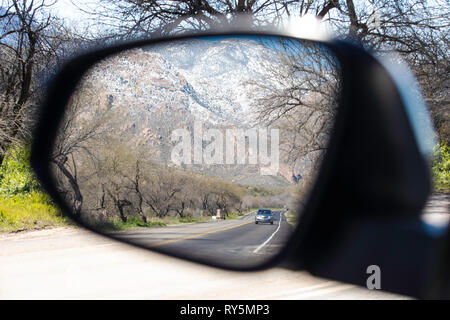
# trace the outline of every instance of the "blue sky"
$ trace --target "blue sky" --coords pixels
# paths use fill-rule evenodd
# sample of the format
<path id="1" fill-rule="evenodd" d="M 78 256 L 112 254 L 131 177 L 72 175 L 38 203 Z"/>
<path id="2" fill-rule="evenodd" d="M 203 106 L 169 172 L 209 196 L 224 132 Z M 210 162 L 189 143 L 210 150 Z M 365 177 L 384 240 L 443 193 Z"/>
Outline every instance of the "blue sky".
<path id="1" fill-rule="evenodd" d="M 87 10 L 95 8 L 99 2 L 96 0 L 57 0 L 55 4 L 51 8 L 58 16 L 72 22 L 77 23 L 84 21 L 89 18 L 89 15 L 78 9 L 79 8 L 85 9 Z"/>

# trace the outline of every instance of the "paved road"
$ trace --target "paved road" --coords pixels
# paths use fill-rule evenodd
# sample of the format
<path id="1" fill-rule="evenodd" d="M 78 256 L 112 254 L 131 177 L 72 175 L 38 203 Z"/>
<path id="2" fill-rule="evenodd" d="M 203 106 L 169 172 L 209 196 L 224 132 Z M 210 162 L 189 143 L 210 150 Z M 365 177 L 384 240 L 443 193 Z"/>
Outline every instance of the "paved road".
<path id="1" fill-rule="evenodd" d="M 0 299 L 225 299 L 253 299 L 257 300 L 272 299 L 404 299 L 404 297 L 383 292 L 371 290 L 311 276 L 307 273 L 275 268 L 266 271 L 247 273 L 226 271 L 184 261 L 117 242 L 77 228 L 66 227 L 0 236 Z"/>
<path id="2" fill-rule="evenodd" d="M 273 211 L 274 224 L 255 224 L 255 212 L 235 220 L 220 220 L 203 223 L 188 224 L 158 228 L 153 228 L 113 233 L 116 237 L 145 246 L 188 255 L 197 259 L 219 263 L 232 266 L 255 265 L 278 253 L 281 247 L 286 243 L 294 228 L 291 224 L 287 222 L 283 210 Z"/>
<path id="3" fill-rule="evenodd" d="M 0 235 L 0 299 L 226 299 L 363 299 L 406 299 L 408 298 L 376 290 L 371 290 L 315 277 L 307 273 L 275 268 L 266 271 L 247 273 L 226 271 L 184 261 L 117 242 L 81 229 L 64 227 L 37 231 Z M 441 224 L 445 221 L 449 221 L 449 196 L 440 195 L 431 199 L 423 220 Z"/>
<path id="4" fill-rule="evenodd" d="M 444 227 L 449 224 L 450 220 L 450 195 L 448 194 L 439 193 L 433 195 L 428 201 L 422 218 L 425 222 L 438 227 Z"/>

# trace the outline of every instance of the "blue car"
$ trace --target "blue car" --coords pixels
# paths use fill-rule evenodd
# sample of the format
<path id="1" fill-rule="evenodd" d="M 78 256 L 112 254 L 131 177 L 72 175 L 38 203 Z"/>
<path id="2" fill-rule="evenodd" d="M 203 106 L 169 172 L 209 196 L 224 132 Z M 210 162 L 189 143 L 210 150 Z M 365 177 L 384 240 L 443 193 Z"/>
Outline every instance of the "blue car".
<path id="1" fill-rule="evenodd" d="M 262 223 L 268 223 L 273 224 L 273 215 L 272 210 L 268 209 L 259 209 L 256 214 L 255 217 L 255 224 Z"/>

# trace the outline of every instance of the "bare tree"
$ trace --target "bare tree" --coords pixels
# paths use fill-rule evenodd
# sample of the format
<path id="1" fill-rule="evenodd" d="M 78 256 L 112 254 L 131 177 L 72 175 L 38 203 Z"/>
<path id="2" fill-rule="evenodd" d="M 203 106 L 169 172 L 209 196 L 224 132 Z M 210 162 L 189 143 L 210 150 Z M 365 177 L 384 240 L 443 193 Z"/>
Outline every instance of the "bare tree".
<path id="1" fill-rule="evenodd" d="M 147 176 L 147 180 L 143 183 L 145 192 L 142 193 L 144 202 L 148 205 L 158 218 L 166 217 L 173 209 L 175 205 L 176 196 L 181 190 L 180 185 L 184 182 L 180 181 L 180 176 L 178 175 L 172 170 L 169 168 L 161 167 L 151 170 Z"/>
<path id="2" fill-rule="evenodd" d="M 338 64 L 334 57 L 324 46 L 313 43 L 284 39 L 280 38 L 269 43 L 265 40 L 265 45 L 274 48 L 274 57 L 261 63 L 261 69 L 264 70 L 257 78 L 247 83 L 249 95 L 253 104 L 253 109 L 256 114 L 257 125 L 274 126 L 280 129 L 280 148 L 282 160 L 294 167 L 296 162 L 311 154 L 316 153 L 316 158 L 326 149 L 328 138 L 336 111 L 339 88 L 339 75 Z M 311 161 L 318 164 L 320 161 Z"/>
<path id="3" fill-rule="evenodd" d="M 50 160 L 56 166 L 55 173 L 64 179 L 58 179 L 61 183 L 60 187 L 62 192 L 72 198 L 74 207 L 74 216 L 80 217 L 83 200 L 82 191 L 80 187 L 80 181 L 79 168 L 85 167 L 90 160 L 96 157 L 94 151 L 96 147 L 95 142 L 102 139 L 105 135 L 106 130 L 105 126 L 108 122 L 108 112 L 94 108 L 87 107 L 93 102 L 92 95 L 88 93 L 88 90 L 80 90 L 72 98 L 66 110 L 65 117 L 59 130 Z M 64 186 L 64 182 L 69 182 L 70 189 Z M 89 173 L 83 176 L 89 177 Z"/>
<path id="4" fill-rule="evenodd" d="M 144 213 L 143 210 L 143 206 L 144 198 L 141 191 L 142 171 L 141 165 L 142 166 L 140 159 L 136 159 L 135 164 L 134 173 L 133 177 L 129 178 L 132 184 L 133 191 L 134 191 L 137 197 L 137 203 L 136 207 L 138 215 L 139 215 L 144 223 L 147 223 L 147 218 Z"/>
<path id="5" fill-rule="evenodd" d="M 57 58 L 65 54 L 63 48 L 71 36 L 68 31 L 56 17 L 51 14 L 49 9 L 56 1 L 38 0 L 2 0 L 0 4 L 0 164 L 6 151 L 11 143 L 29 137 L 35 118 L 35 109 L 42 95 L 39 75 L 46 67 L 56 62 Z"/>
<path id="6" fill-rule="evenodd" d="M 450 128 L 450 106 L 449 92 L 450 74 L 449 55 L 450 7 L 445 0 L 419 0 L 404 1 L 366 0 L 362 3 L 351 0 L 340 1 L 339 9 L 330 12 L 328 20 L 338 34 L 359 40 L 366 46 L 379 52 L 397 51 L 406 60 L 416 75 L 430 109 L 435 126 L 440 140 L 449 140 Z"/>
<path id="7" fill-rule="evenodd" d="M 102 6 L 96 12 L 92 12 L 98 19 L 98 23 L 107 27 L 110 37 L 132 37 L 146 35 L 151 33 L 166 34 L 187 30 L 203 30 L 219 26 L 233 26 L 238 15 L 246 14 L 250 26 L 283 25 L 289 17 L 298 17 L 308 14 L 313 14 L 326 21 L 337 35 L 360 41 L 366 46 L 380 52 L 395 51 L 400 53 L 414 71 L 419 81 L 431 110 L 436 128 L 441 139 L 448 140 L 450 128 L 449 116 L 449 46 L 450 7 L 447 0 L 415 0 L 407 1 L 373 0 L 356 1 L 352 0 L 321 0 L 317 1 L 303 0 L 298 1 L 288 0 L 242 0 L 237 1 L 221 0 L 160 1 L 144 0 L 115 0 L 102 2 Z"/>
<path id="8" fill-rule="evenodd" d="M 311 1 L 307 0 L 296 1 L 292 0 L 285 1 L 273 0 L 241 0 L 237 1 L 221 0 L 187 0 L 164 1 L 142 0 L 116 0 L 110 1 L 102 0 L 99 7 L 94 10 L 79 8 L 99 18 L 98 22 L 103 28 L 107 28 L 109 33 L 113 37 L 133 37 L 151 33 L 156 34 L 165 34 L 174 33 L 186 30 L 203 30 L 221 26 L 235 26 L 238 15 L 240 24 L 244 15 L 247 19 L 248 26 L 266 26 L 281 23 L 286 16 L 312 14 L 324 17 L 332 9 L 338 6 L 338 1 L 330 0 Z"/>

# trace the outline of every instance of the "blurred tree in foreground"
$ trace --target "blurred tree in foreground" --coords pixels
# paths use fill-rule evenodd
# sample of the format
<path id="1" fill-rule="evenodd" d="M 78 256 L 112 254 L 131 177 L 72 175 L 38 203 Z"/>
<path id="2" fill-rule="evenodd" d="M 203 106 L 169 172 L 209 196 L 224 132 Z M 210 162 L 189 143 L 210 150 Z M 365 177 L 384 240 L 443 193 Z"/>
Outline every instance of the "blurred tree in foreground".
<path id="1" fill-rule="evenodd" d="M 298 17 L 308 14 L 316 15 L 328 24 L 336 35 L 361 41 L 366 47 L 382 52 L 394 51 L 399 53 L 408 63 L 414 72 L 424 92 L 425 98 L 429 106 L 437 133 L 440 141 L 449 141 L 450 125 L 449 86 L 450 82 L 449 45 L 450 7 L 447 0 L 366 0 L 362 1 L 346 0 L 319 0 L 315 1 L 305 0 L 292 1 L 268 0 L 240 0 L 236 1 L 222 0 L 155 1 L 151 0 L 100 0 L 100 4 L 92 13 L 96 15 L 98 22 L 109 36 L 115 38 L 129 38 L 150 34 L 168 34 L 191 30 L 203 30 L 221 26 L 234 26 L 237 15 L 246 15 L 248 26 L 263 27 L 269 25 L 283 25 L 292 17 Z"/>
<path id="2" fill-rule="evenodd" d="M 245 15 L 249 26 L 283 25 L 289 18 L 310 14 L 316 15 L 329 25 L 334 32 L 342 37 L 361 41 L 366 47 L 382 53 L 395 50 L 407 61 L 419 81 L 430 109 L 441 146 L 440 159 L 447 159 L 450 129 L 449 90 L 450 79 L 449 46 L 450 7 L 447 0 L 399 0 L 395 1 L 381 0 L 316 0 L 283 1 L 275 0 L 189 0 L 185 1 L 121 0 L 101 0 L 93 13 L 103 32 L 95 34 L 95 39 L 86 39 L 72 32 L 51 10 L 56 1 L 40 0 L 0 0 L 0 164 L 4 163 L 1 170 L 1 188 L 26 190 L 35 186 L 19 163 L 3 160 L 8 149 L 12 154 L 21 155 L 14 145 L 28 140 L 36 117 L 36 110 L 42 98 L 44 76 L 54 72 L 63 59 L 87 42 L 94 40 L 102 42 L 111 39 L 127 39 L 150 34 L 171 34 L 189 30 L 205 30 L 223 25 L 234 26 L 237 15 Z M 173 206 L 171 210 L 182 216 L 186 215 L 188 205 L 195 208 L 201 203 L 205 210 L 211 211 L 223 205 L 225 193 L 191 198 L 184 197 L 185 190 L 176 191 L 165 204 Z M 143 197 L 140 191 L 144 187 L 142 179 L 144 164 L 130 162 L 125 175 L 120 178 L 127 181 L 127 193 L 132 194 L 138 206 L 153 206 L 151 199 Z M 53 160 L 63 169 L 73 165 L 70 157 L 81 149 L 75 150 L 72 144 Z M 100 189 L 107 184 L 100 183 L 99 198 L 100 204 L 104 195 L 114 195 L 114 190 Z M 448 173 L 447 162 L 435 162 L 435 169 L 439 172 Z M 230 191 L 227 196 L 236 208 L 242 200 L 235 198 L 235 191 Z M 11 172 L 23 173 L 24 177 L 17 177 L 18 184 L 6 178 Z M 120 196 L 115 203 L 119 210 L 126 204 Z M 208 189 L 208 184 L 199 183 L 196 187 Z M 77 175 L 75 168 L 66 177 Z M 167 209 L 157 209 L 153 211 L 163 212 Z"/>
<path id="3" fill-rule="evenodd" d="M 62 59 L 73 51 L 76 37 L 50 10 L 56 1 L 38 0 L 1 0 L 0 5 L 0 165 L 6 152 L 12 143 L 29 140 L 36 117 L 36 109 L 43 96 L 43 89 L 44 78 L 50 74 L 55 72 Z"/>

